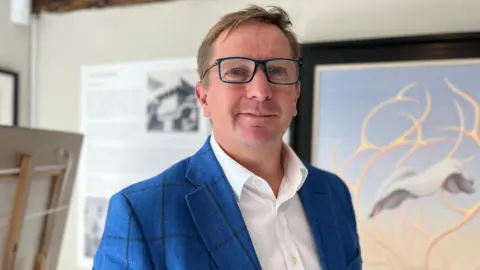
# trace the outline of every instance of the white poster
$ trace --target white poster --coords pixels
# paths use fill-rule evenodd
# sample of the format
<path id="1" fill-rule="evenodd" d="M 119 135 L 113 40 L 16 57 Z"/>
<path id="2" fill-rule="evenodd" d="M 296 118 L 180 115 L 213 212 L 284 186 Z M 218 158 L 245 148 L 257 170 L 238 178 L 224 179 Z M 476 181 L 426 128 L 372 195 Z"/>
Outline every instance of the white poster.
<path id="1" fill-rule="evenodd" d="M 195 153 L 204 143 L 210 132 L 209 120 L 203 117 L 195 96 L 195 84 L 198 80 L 195 58 L 170 60 L 126 63 L 107 65 L 84 66 L 81 73 L 81 130 L 86 135 L 79 170 L 80 211 L 81 221 L 79 225 L 78 241 L 79 265 L 90 268 L 102 234 L 109 199 L 113 194 L 130 185 L 157 175 L 175 163 Z"/>

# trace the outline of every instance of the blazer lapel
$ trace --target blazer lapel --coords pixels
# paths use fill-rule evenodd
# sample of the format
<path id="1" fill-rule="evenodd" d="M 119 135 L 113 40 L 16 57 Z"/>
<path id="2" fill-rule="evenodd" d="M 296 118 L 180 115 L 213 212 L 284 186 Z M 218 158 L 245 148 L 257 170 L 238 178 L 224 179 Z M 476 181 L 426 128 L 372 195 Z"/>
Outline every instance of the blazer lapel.
<path id="1" fill-rule="evenodd" d="M 312 179 L 316 177 L 311 172 L 299 192 L 299 195 L 302 201 L 315 241 L 317 249 L 317 253 L 322 265 L 322 269 L 329 270 L 343 269 L 344 265 L 342 259 L 343 253 L 339 229 L 338 230 L 333 204 L 335 201 L 331 193 L 328 183 L 323 179 Z"/>
<path id="2" fill-rule="evenodd" d="M 240 269 L 244 270 L 253 269 L 262 269 L 257 257 L 247 229 L 229 183 L 225 177 L 221 168 L 212 151 L 208 138 L 202 149 L 191 158 L 186 177 L 198 188 L 193 192 L 185 197 L 192 217 L 203 240 L 208 250 L 220 269 Z"/>

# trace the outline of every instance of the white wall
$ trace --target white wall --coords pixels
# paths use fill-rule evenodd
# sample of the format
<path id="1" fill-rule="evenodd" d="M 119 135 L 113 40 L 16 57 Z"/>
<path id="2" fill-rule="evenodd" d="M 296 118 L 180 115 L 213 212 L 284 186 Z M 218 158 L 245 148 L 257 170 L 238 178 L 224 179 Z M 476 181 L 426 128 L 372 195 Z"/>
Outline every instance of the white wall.
<path id="1" fill-rule="evenodd" d="M 78 105 L 80 67 L 85 64 L 179 57 L 194 56 L 201 39 L 211 25 L 224 13 L 245 7 L 249 2 L 264 5 L 276 4 L 285 8 L 289 11 L 300 39 L 304 41 L 318 41 L 433 33 L 475 31 L 480 31 L 480 1 L 474 0 L 364 0 L 338 1 L 316 0 L 309 1 L 289 0 L 255 1 L 204 0 L 200 1 L 180 1 L 172 3 L 150 4 L 126 8 L 114 8 L 106 10 L 85 11 L 62 15 L 43 15 L 39 22 L 39 31 L 38 64 L 35 68 L 38 76 L 38 127 L 77 131 L 79 127 L 79 103 Z M 76 269 L 76 259 L 77 197 L 75 196 L 72 210 L 70 215 L 58 269 L 66 270 Z M 194 22 L 187 24 L 187 19 Z"/>
<path id="2" fill-rule="evenodd" d="M 30 98 L 30 85 L 29 87 L 30 79 L 30 26 L 24 26 L 14 25 L 10 20 L 10 0 L 0 0 L 0 68 L 14 71 L 19 73 L 20 79 L 20 90 L 19 102 L 20 100 L 19 119 L 20 125 L 27 126 L 30 124 Z"/>

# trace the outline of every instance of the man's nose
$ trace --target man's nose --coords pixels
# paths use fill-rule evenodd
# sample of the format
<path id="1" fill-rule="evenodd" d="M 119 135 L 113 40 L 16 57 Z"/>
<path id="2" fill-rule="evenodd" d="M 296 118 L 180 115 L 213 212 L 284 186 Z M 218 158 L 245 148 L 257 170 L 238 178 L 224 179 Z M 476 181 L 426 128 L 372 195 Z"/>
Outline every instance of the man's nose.
<path id="1" fill-rule="evenodd" d="M 260 101 L 271 99 L 272 95 L 271 85 L 270 84 L 264 71 L 265 70 L 260 67 L 258 67 L 256 72 L 250 83 L 247 84 L 247 92 L 246 94 L 248 99 L 256 99 Z"/>

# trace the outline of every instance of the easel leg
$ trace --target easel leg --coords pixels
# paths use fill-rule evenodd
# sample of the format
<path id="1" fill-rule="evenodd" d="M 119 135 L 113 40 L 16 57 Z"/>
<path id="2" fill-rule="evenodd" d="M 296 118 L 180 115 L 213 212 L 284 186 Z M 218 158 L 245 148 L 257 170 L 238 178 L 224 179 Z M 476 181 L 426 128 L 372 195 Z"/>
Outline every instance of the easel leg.
<path id="1" fill-rule="evenodd" d="M 23 228 L 23 223 L 29 195 L 31 175 L 33 171 L 33 164 L 31 156 L 26 155 L 21 158 L 21 168 L 13 207 L 4 249 L 4 253 L 2 265 L 2 270 L 9 270 L 13 269 L 17 250 L 20 239 L 20 235 Z"/>
<path id="2" fill-rule="evenodd" d="M 44 227 L 41 240 L 39 246 L 36 257 L 35 265 L 34 270 L 44 270 L 46 266 L 45 265 L 48 258 L 48 251 L 54 227 L 55 215 L 57 213 L 51 213 L 47 215 L 45 220 Z M 47 209 L 54 209 L 58 207 L 59 201 L 62 182 L 62 178 L 61 175 L 53 175 L 52 180 L 51 189 L 49 201 Z"/>

